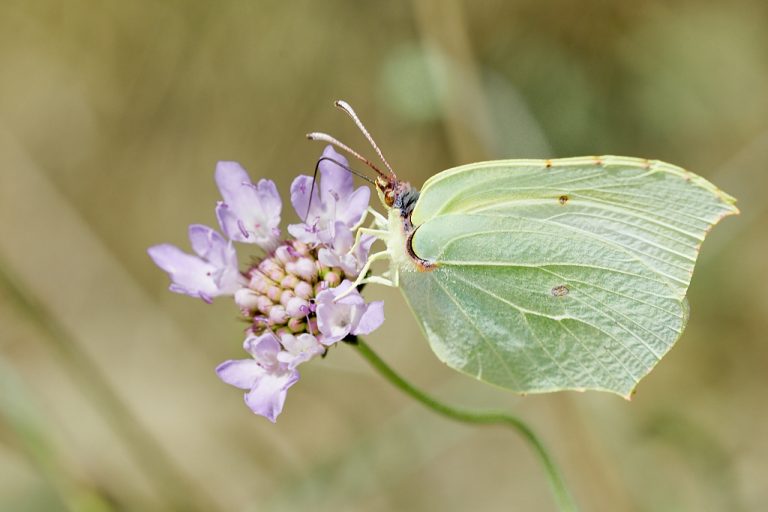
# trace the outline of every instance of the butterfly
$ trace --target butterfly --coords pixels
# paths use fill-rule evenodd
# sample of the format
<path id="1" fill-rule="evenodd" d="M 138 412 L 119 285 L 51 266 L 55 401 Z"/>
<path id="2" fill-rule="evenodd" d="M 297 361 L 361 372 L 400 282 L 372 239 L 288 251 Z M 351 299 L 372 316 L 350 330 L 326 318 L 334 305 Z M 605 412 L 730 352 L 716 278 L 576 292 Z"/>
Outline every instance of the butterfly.
<path id="1" fill-rule="evenodd" d="M 613 156 L 584 157 L 543 160 L 502 160 L 474 163 L 445 170 L 429 178 L 419 190 L 398 178 L 352 108 L 344 101 L 335 103 L 353 119 L 389 171 L 385 173 L 349 147 L 323 132 L 308 134 L 310 139 L 327 141 L 358 158 L 379 174 L 374 183 L 387 215 L 372 210 L 373 226 L 358 229 L 358 237 L 371 234 L 384 242 L 385 249 L 370 256 L 356 284 L 371 282 L 399 287 L 436 356 L 448 366 L 480 380 L 523 394 L 568 390 L 603 390 L 630 398 L 640 380 L 649 373 L 680 337 L 688 319 L 686 294 L 701 244 L 709 230 L 723 217 L 738 213 L 735 199 L 694 173 L 661 161 Z M 371 263 L 388 259 L 390 270 L 382 275 L 368 275 Z"/>

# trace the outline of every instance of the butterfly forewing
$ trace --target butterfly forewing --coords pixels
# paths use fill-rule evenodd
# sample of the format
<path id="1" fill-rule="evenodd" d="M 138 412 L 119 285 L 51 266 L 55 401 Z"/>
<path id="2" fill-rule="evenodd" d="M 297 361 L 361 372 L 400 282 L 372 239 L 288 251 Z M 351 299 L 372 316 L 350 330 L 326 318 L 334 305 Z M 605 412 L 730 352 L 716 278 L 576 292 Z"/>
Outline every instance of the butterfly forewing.
<path id="1" fill-rule="evenodd" d="M 687 318 L 686 292 L 700 244 L 710 227 L 725 215 L 736 212 L 732 199 L 698 176 L 666 163 L 615 157 L 537 161 L 504 161 L 475 164 L 442 172 L 426 182 L 411 218 L 418 228 L 411 243 L 417 256 L 437 264 L 432 272 L 402 272 L 401 286 L 436 354 L 450 366 L 489 382 L 521 392 L 539 392 L 563 389 L 601 389 L 627 396 L 679 338 Z"/>

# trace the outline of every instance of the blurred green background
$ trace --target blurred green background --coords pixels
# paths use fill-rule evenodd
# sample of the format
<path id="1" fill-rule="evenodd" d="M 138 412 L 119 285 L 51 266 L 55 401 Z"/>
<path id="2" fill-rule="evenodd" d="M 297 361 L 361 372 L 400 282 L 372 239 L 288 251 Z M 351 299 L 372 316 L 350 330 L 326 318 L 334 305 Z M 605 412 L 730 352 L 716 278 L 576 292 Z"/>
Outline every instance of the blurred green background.
<path id="1" fill-rule="evenodd" d="M 492 1 L 426 0 L 382 2 L 181 1 L 2 0 L 0 10 L 0 511 L 377 511 L 554 510 L 543 472 L 529 449 L 515 434 L 498 428 L 470 428 L 439 418 L 402 396 L 345 346 L 305 367 L 276 426 L 249 413 L 238 391 L 221 383 L 212 371 L 218 362 L 241 355 L 242 326 L 233 303 L 222 299 L 212 306 L 167 292 L 167 277 L 146 257 L 146 247 L 166 240 L 187 248 L 186 225 L 195 221 L 215 225 L 213 170 L 217 159 L 240 160 L 255 178 L 271 177 L 286 197 L 293 176 L 310 171 L 323 146 L 304 140 L 306 131 L 325 130 L 370 154 L 363 139 L 331 102 L 340 97 L 354 105 L 400 175 L 418 184 L 442 169 L 480 159 L 616 154 L 664 159 L 703 175 L 739 199 L 742 216 L 726 219 L 706 241 L 690 291 L 691 320 L 677 347 L 640 386 L 633 402 L 593 392 L 520 397 L 490 388 L 445 369 L 430 352 L 398 291 L 370 285 L 365 295 L 386 300 L 387 324 L 368 339 L 397 370 L 434 394 L 455 404 L 504 408 L 529 420 L 550 446 L 583 510 L 677 511 L 764 510 L 768 501 L 768 294 L 766 185 L 768 181 L 768 5 L 763 1 Z M 287 205 L 283 221 L 296 221 Z"/>

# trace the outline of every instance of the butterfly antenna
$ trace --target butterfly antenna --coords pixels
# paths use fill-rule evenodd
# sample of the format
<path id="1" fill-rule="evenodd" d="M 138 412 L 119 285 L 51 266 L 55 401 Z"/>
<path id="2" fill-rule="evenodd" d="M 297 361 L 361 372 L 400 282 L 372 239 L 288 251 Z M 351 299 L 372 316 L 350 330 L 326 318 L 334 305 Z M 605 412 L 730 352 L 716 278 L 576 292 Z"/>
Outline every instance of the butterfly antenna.
<path id="1" fill-rule="evenodd" d="M 372 179 L 354 170 L 340 162 L 330 157 L 321 157 L 317 162 L 315 166 L 311 185 L 307 210 L 304 217 L 303 222 L 306 223 L 310 210 L 315 186 L 320 163 L 324 161 L 329 161 L 346 170 L 352 174 L 374 185 L 376 184 Z"/>
<path id="2" fill-rule="evenodd" d="M 380 149 L 351 106 L 346 102 L 342 100 L 338 100 L 333 104 L 338 108 L 345 112 L 354 122 L 358 128 L 364 135 L 388 170 L 393 178 L 397 179 L 395 173 L 390 165 L 383 155 L 382 151 Z"/>
<path id="3" fill-rule="evenodd" d="M 387 178 L 389 177 L 376 166 L 366 158 L 361 155 L 333 137 L 327 134 L 320 132 L 313 132 L 306 135 L 308 139 L 322 141 L 329 143 L 353 156 L 369 167 L 382 177 Z"/>

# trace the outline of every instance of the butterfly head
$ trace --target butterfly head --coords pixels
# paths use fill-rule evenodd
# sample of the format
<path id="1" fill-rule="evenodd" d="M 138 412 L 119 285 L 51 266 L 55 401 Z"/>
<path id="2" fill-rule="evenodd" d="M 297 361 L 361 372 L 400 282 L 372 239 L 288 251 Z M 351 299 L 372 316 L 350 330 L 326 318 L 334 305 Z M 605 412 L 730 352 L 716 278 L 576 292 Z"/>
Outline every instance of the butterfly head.
<path id="1" fill-rule="evenodd" d="M 399 210 L 402 217 L 407 218 L 415 206 L 419 196 L 419 191 L 409 183 L 400 181 L 392 177 L 384 176 L 378 176 L 375 182 L 378 194 L 381 201 L 388 209 L 395 209 Z"/>
<path id="2" fill-rule="evenodd" d="M 398 182 L 390 177 L 384 176 L 378 176 L 375 181 L 376 188 L 381 202 L 388 208 L 393 208 L 397 194 L 396 189 Z"/>

